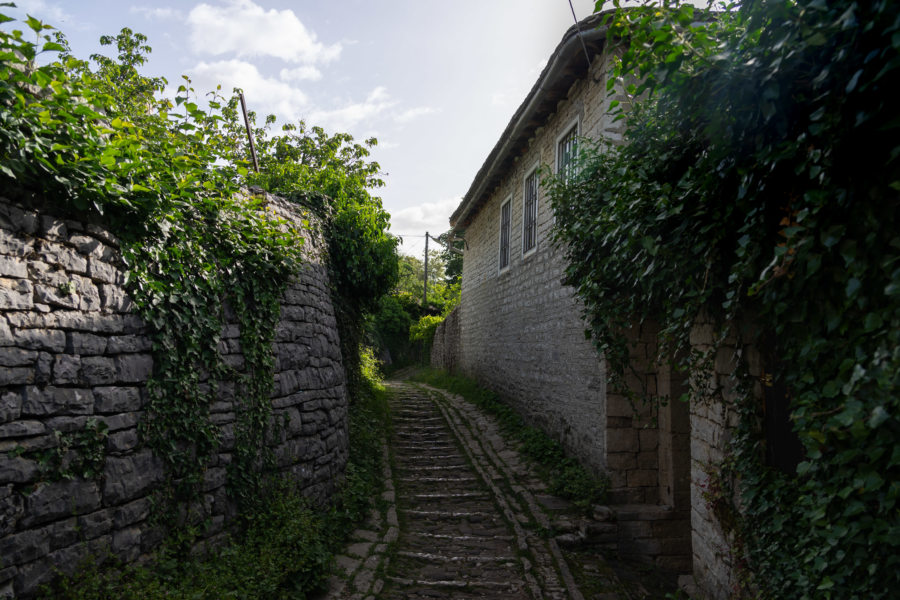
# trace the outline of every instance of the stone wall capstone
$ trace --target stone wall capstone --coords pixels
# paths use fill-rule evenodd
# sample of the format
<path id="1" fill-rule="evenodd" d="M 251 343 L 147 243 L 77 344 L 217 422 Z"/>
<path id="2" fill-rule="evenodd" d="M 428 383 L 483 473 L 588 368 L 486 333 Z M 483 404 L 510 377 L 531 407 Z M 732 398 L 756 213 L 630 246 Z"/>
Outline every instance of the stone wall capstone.
<path id="1" fill-rule="evenodd" d="M 153 371 L 152 342 L 124 287 L 125 270 L 116 236 L 100 224 L 57 218 L 37 198 L 0 199 L 0 597 L 29 597 L 53 576 L 53 568 L 73 569 L 84 556 L 110 551 L 126 562 L 144 558 L 162 540 L 162 532 L 150 525 L 151 496 L 163 477 L 162 462 L 143 446 L 138 431 L 147 395 L 146 382 Z M 273 443 L 279 469 L 293 476 L 306 496 L 321 504 L 329 498 L 348 456 L 347 415 L 348 399 L 327 269 L 323 261 L 324 243 L 315 231 L 306 231 L 305 264 L 284 293 L 273 349 L 276 363 L 272 396 L 273 420 L 286 425 Z M 230 462 L 235 416 L 234 387 L 222 383 L 210 410 L 212 422 L 219 428 L 220 449 L 206 469 L 202 500 L 209 513 L 208 544 L 223 539 L 236 507 L 225 491 L 226 465 Z M 88 434 L 102 422 L 109 430 L 97 451 L 102 462 L 97 477 L 58 480 L 39 458 L 74 436 Z M 220 348 L 228 365 L 242 364 L 238 324 L 227 323 Z M 268 207 L 297 223 L 309 217 L 287 202 L 268 195 Z"/>

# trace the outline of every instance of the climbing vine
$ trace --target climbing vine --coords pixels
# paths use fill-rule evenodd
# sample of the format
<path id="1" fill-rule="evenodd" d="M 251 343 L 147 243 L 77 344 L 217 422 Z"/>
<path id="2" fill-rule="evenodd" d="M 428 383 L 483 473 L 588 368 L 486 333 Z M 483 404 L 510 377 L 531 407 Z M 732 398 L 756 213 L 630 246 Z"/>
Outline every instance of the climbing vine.
<path id="1" fill-rule="evenodd" d="M 224 441 L 233 445 L 233 460 L 229 467 L 229 490 L 243 508 L 257 496 L 265 472 L 273 367 L 271 344 L 279 312 L 278 298 L 300 262 L 303 239 L 296 227 L 267 210 L 264 199 L 240 192 L 241 177 L 246 174 L 245 164 L 232 158 L 225 100 L 214 93 L 203 110 L 187 78 L 172 99 L 164 97 L 165 78 L 147 78 L 137 71 L 150 50 L 145 37 L 124 28 L 118 36 L 104 36 L 100 43 L 117 47 L 118 59 L 94 55 L 96 68 L 71 56 L 61 34 L 50 36 L 48 26 L 31 17 L 25 22 L 37 41 L 27 41 L 22 30 L 0 31 L 0 104 L 0 176 L 7 184 L 41 192 L 75 214 L 100 213 L 121 238 L 123 258 L 128 268 L 126 286 L 152 336 L 154 364 L 145 415 L 139 427 L 142 440 L 167 467 L 157 517 L 174 527 L 203 515 L 177 509 L 180 505 L 198 508 L 199 491 L 209 462 Z M 232 440 L 223 440 L 208 413 L 218 387 L 232 385 L 236 423 Z M 243 364 L 230 366 L 223 361 L 222 335 L 232 310 L 239 328 Z"/>
<path id="2" fill-rule="evenodd" d="M 735 357 L 735 406 L 741 419 L 728 459 L 713 484 L 735 477 L 741 496 L 735 527 L 744 543 L 740 558 L 757 577 L 741 591 L 769 598 L 886 598 L 896 594 L 900 570 L 900 452 L 897 448 L 900 370 L 900 177 L 896 114 L 890 94 L 900 83 L 900 7 L 892 2 L 753 1 L 702 11 L 670 1 L 609 13 L 609 39 L 622 42 L 621 60 L 609 79 L 614 110 L 627 126 L 624 145 L 583 144 L 580 168 L 570 180 L 549 179 L 547 183 L 570 264 L 566 280 L 578 289 L 594 341 L 609 359 L 612 372 L 624 373 L 629 363 L 624 331 L 643 323 L 659 324 L 663 357 L 677 356 L 685 372 L 703 367 L 716 354 L 689 352 L 691 331 L 701 318 L 716 322 L 719 344 L 727 338 L 768 350 L 766 370 L 787 389 L 793 427 L 806 454 L 793 474 L 765 465 L 760 406 L 741 354 Z M 709 388 L 697 386 L 692 401 L 702 401 Z"/>

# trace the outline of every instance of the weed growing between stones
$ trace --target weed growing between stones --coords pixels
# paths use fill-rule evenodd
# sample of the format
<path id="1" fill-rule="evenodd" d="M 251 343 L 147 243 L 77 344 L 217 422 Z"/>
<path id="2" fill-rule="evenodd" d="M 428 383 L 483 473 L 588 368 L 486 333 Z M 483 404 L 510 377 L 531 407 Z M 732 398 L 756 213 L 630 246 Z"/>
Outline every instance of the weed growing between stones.
<path id="1" fill-rule="evenodd" d="M 427 368 L 415 375 L 413 379 L 459 394 L 468 401 L 497 417 L 504 435 L 518 442 L 524 455 L 537 464 L 539 474 L 548 484 L 550 492 L 571 501 L 580 508 L 585 509 L 604 500 L 609 483 L 605 477 L 595 478 L 573 458 L 566 456 L 561 445 L 539 429 L 527 425 L 513 409 L 501 401 L 496 393 L 481 387 L 476 382 L 463 377 L 450 375 L 443 371 Z"/>

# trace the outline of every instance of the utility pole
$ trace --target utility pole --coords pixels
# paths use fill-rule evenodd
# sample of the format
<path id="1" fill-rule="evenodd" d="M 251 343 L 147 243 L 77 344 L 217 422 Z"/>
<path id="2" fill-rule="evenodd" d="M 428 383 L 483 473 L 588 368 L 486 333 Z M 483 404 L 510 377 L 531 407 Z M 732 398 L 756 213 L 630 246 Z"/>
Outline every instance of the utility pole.
<path id="1" fill-rule="evenodd" d="M 427 304 L 427 297 L 428 275 L 428 246 L 429 234 L 426 230 L 425 239 L 425 245 L 424 268 L 424 279 L 423 298 L 422 307 L 425 308 Z"/>
<path id="2" fill-rule="evenodd" d="M 241 91 L 239 95 L 241 105 L 245 124 L 250 148 L 253 165 L 256 172 L 258 173 L 259 169 L 255 147 L 247 111 L 246 104 L 243 92 Z"/>

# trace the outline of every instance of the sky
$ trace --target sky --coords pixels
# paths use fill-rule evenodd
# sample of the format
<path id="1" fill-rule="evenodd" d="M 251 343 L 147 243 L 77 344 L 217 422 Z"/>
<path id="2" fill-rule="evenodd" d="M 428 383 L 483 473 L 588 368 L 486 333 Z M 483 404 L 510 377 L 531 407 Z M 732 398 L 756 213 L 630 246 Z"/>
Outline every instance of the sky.
<path id="1" fill-rule="evenodd" d="M 100 35 L 116 35 L 124 26 L 146 35 L 153 50 L 142 72 L 151 76 L 163 76 L 177 86 L 183 74 L 189 76 L 199 94 L 221 85 L 226 93 L 234 87 L 243 88 L 250 109 L 260 114 L 276 114 L 282 123 L 301 119 L 332 132 L 349 132 L 359 141 L 375 136 L 379 142 L 371 157 L 380 163 L 387 186 L 376 191 L 392 218 L 391 232 L 403 238 L 402 252 L 421 256 L 426 230 L 435 236 L 449 228 L 448 219 L 568 27 L 574 23 L 568 0 L 290 0 L 143 0 L 16 0 L 17 9 L 0 8 L 7 15 L 21 19 L 27 13 L 63 31 L 75 56 L 83 59 L 96 52 L 113 55 L 113 48 L 99 46 Z M 571 0 L 578 20 L 593 12 L 594 0 Z"/>

